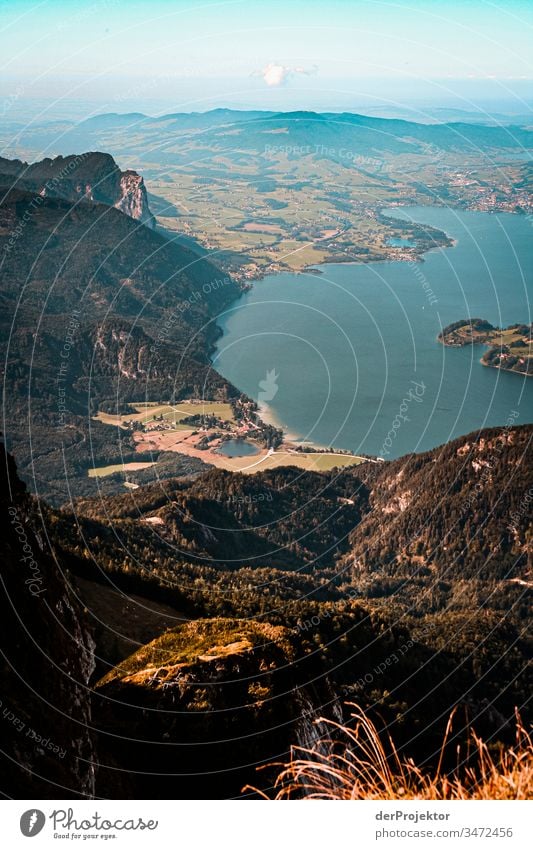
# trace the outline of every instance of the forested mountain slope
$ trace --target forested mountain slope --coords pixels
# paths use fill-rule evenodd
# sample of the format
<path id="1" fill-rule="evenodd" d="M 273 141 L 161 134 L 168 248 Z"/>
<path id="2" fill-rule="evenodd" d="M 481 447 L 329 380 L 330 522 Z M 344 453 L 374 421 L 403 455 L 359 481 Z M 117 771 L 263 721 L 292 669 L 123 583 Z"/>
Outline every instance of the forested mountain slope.
<path id="1" fill-rule="evenodd" d="M 110 429 L 89 419 L 99 409 L 120 410 L 125 402 L 190 397 L 232 397 L 238 393 L 209 366 L 209 353 L 218 332 L 214 318 L 239 292 L 232 280 L 217 270 L 207 259 L 151 230 L 113 207 L 83 200 L 73 203 L 57 197 L 46 197 L 6 186 L 0 193 L 1 319 L 2 355 L 5 359 L 6 441 L 17 457 L 21 473 L 34 489 L 60 503 L 71 498 L 64 478 L 85 480 L 91 461 L 113 462 L 134 455 L 132 444 L 119 444 Z"/>

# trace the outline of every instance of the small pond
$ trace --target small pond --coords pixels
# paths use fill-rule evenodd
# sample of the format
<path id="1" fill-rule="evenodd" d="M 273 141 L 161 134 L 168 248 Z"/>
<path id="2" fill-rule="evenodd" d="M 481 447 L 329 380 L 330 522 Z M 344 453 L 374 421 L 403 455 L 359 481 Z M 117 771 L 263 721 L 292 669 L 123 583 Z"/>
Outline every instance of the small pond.
<path id="1" fill-rule="evenodd" d="M 238 457 L 251 456 L 259 453 L 259 448 L 254 444 L 243 439 L 231 439 L 224 442 L 221 446 L 217 448 L 217 453 L 221 454 L 228 457 Z"/>

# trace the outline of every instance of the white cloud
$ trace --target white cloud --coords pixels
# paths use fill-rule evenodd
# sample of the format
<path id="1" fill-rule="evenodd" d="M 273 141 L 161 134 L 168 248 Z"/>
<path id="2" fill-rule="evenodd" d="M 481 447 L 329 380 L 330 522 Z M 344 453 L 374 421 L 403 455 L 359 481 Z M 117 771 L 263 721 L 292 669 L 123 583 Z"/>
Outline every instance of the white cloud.
<path id="1" fill-rule="evenodd" d="M 269 63 L 260 71 L 254 72 L 254 76 L 261 76 L 267 85 L 271 87 L 275 87 L 283 85 L 287 82 L 290 77 L 298 74 L 309 75 L 315 73 L 317 69 L 315 65 L 312 69 L 307 69 L 300 67 L 293 67 L 287 66 L 277 63 Z"/>

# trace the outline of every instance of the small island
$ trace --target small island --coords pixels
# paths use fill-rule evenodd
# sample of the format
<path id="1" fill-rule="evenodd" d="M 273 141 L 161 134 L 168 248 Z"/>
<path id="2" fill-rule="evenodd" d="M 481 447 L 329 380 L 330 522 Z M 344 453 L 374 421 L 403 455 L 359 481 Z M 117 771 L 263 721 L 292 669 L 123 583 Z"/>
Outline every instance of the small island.
<path id="1" fill-rule="evenodd" d="M 531 346 L 533 325 L 521 324 L 515 324 L 503 329 L 491 325 L 488 321 L 477 318 L 461 320 L 453 323 L 444 328 L 438 336 L 438 340 L 444 345 L 452 347 L 460 347 L 470 344 L 482 344 L 490 346 L 481 359 L 481 364 L 508 371 L 515 372 L 528 376 L 533 375 L 533 366 Z"/>

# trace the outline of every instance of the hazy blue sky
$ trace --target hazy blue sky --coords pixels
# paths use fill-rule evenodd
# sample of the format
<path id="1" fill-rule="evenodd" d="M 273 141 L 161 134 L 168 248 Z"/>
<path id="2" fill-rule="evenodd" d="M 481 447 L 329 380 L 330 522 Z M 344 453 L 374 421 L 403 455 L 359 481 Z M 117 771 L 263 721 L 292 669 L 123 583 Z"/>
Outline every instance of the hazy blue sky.
<path id="1" fill-rule="evenodd" d="M 176 0 L 0 0 L 0 30 L 2 34 L 0 95 L 5 98 L 18 92 L 18 98 L 75 99 L 105 104 L 119 111 L 163 102 L 185 110 L 236 104 L 279 107 L 341 105 L 382 100 L 402 104 L 411 99 L 445 103 L 464 98 L 464 109 L 472 101 L 486 98 L 499 102 L 514 97 L 519 112 L 523 100 L 531 101 L 533 18 L 533 0 L 413 0 L 395 3 L 378 0 L 240 0 L 187 2 Z"/>

